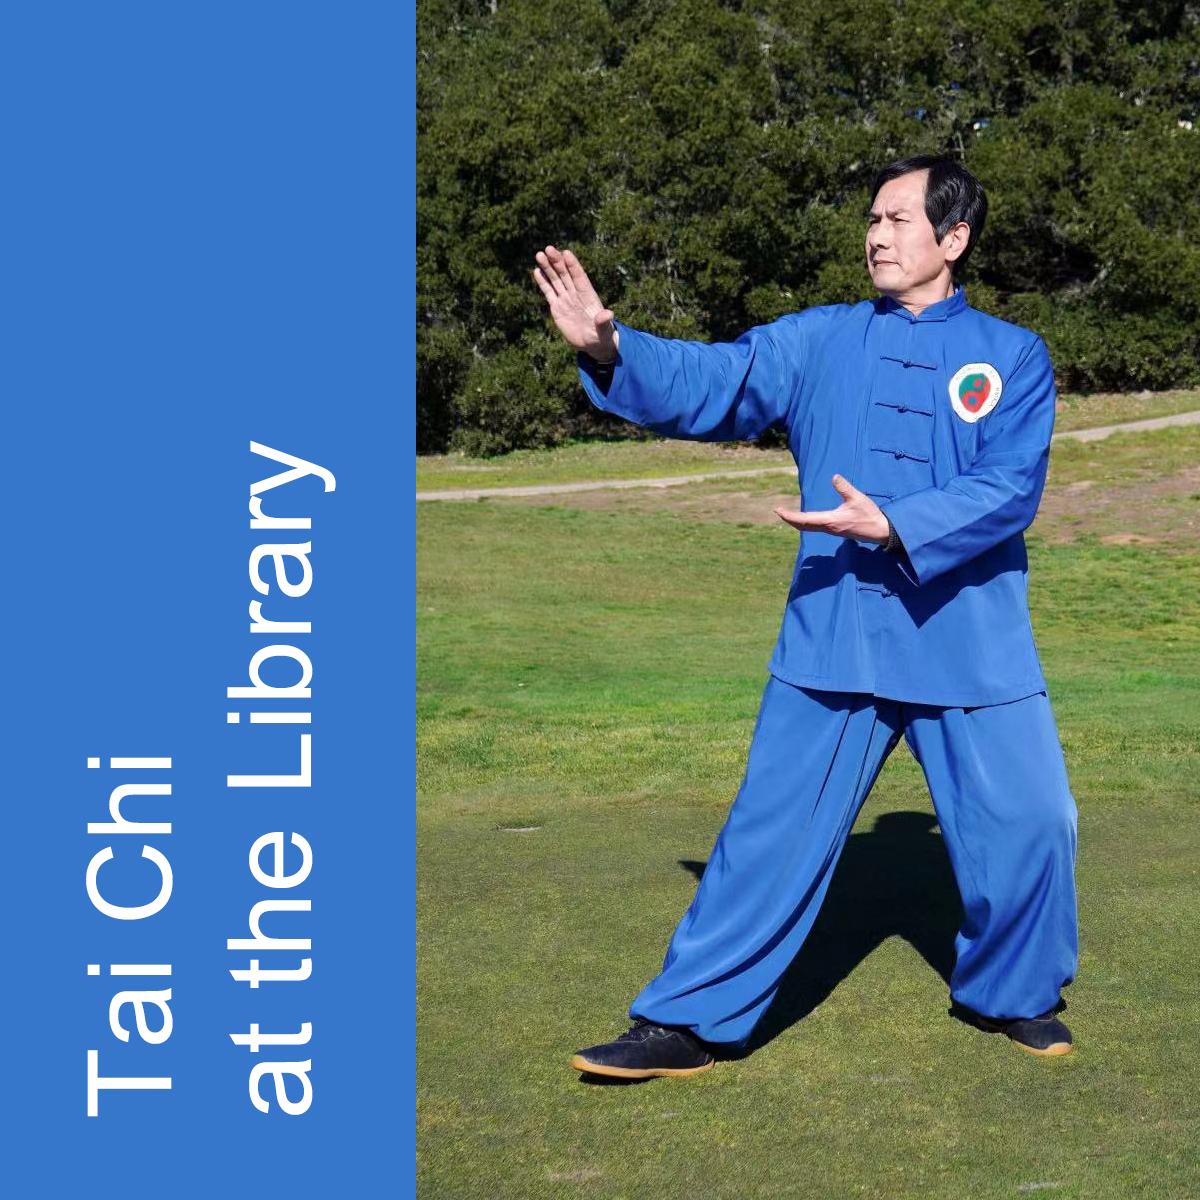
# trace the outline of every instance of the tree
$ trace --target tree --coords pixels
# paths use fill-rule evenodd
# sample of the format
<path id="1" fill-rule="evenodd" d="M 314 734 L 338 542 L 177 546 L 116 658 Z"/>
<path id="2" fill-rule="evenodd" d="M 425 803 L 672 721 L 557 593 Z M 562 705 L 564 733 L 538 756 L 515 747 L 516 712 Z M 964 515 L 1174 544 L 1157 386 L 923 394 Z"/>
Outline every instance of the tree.
<path id="1" fill-rule="evenodd" d="M 1063 383 L 1076 388 L 1160 387 L 1200 382 L 1200 316 L 1196 289 L 1200 180 L 1200 19 L 1187 4 L 1038 0 L 763 0 L 755 4 L 696 0 L 497 0 L 420 0 L 418 8 L 418 447 L 487 453 L 581 436 L 629 436 L 632 430 L 593 411 L 579 387 L 571 353 L 548 329 L 544 303 L 528 276 L 535 249 L 549 243 L 578 250 L 606 303 L 627 323 L 670 336 L 723 340 L 790 310 L 870 295 L 861 250 L 868 181 L 876 165 L 904 154 L 942 151 L 960 155 L 989 191 L 990 219 L 966 280 L 973 303 L 1044 334 Z"/>

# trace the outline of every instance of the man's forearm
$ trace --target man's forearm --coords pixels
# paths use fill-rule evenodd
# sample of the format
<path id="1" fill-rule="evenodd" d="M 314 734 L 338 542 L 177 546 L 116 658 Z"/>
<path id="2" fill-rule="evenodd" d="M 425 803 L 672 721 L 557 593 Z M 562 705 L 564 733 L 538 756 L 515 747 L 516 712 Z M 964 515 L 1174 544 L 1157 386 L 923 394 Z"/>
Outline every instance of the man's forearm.
<path id="1" fill-rule="evenodd" d="M 801 338 L 791 322 L 783 318 L 776 322 L 751 328 L 733 342 L 704 343 L 696 340 L 661 338 L 612 322 L 620 343 L 613 363 L 604 363 L 577 351 L 577 363 L 585 390 L 595 406 L 667 437 L 715 441 L 755 440 L 772 426 L 790 424 L 795 396 L 795 364 L 801 360 Z"/>

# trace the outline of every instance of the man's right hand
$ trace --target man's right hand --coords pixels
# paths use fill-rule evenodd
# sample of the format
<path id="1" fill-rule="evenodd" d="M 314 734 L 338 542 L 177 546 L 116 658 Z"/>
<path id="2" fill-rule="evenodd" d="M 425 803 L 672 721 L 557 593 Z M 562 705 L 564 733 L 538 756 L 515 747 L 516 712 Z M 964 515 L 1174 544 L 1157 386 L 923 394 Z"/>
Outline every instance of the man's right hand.
<path id="1" fill-rule="evenodd" d="M 616 357 L 619 344 L 619 335 L 613 324 L 614 313 L 603 305 L 578 259 L 570 250 L 561 252 L 551 245 L 534 255 L 539 265 L 532 272 L 535 281 L 548 301 L 551 315 L 566 341 L 575 349 L 587 354 L 598 362 L 612 362 Z"/>

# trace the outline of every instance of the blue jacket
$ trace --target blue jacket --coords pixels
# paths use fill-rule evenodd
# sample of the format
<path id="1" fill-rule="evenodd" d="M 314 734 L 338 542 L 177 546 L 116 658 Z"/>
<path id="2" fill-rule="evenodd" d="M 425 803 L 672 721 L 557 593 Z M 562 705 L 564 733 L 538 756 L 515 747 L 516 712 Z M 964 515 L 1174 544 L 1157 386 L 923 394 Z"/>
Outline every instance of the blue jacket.
<path id="1" fill-rule="evenodd" d="M 838 472 L 880 504 L 903 542 L 904 552 L 889 555 L 881 545 L 817 531 L 803 531 L 782 624 L 768 671 L 786 682 L 823 690 L 856 692 L 938 706 L 979 706 L 1015 700 L 1046 688 L 1029 618 L 1027 560 L 1023 532 L 1035 517 L 1045 480 L 1055 413 L 1054 377 L 1046 346 L 1038 335 L 970 308 L 961 289 L 915 316 L 889 298 L 808 309 L 751 329 L 732 343 L 707 343 L 657 337 L 619 323 L 619 355 L 606 389 L 598 380 L 592 359 L 578 355 L 582 383 L 593 405 L 669 437 L 708 440 L 753 440 L 773 426 L 784 430 L 797 465 L 804 510 L 829 510 L 841 505 L 831 477 Z"/>

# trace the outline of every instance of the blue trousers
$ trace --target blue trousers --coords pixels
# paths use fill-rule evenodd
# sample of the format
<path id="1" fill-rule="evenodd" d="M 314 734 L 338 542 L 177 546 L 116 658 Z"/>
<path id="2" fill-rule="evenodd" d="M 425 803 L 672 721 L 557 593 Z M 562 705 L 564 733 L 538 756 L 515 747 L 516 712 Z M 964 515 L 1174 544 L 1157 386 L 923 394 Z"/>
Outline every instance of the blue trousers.
<path id="1" fill-rule="evenodd" d="M 705 1041 L 745 1045 L 814 923 L 851 827 L 889 753 L 902 735 L 924 772 L 961 897 L 964 917 L 955 941 L 956 963 L 950 982 L 951 999 L 983 1015 L 1004 1018 L 1036 1016 L 1055 1006 L 1077 968 L 1077 921 L 1074 873 L 1078 817 L 1047 692 L 1010 702 L 971 708 L 936 707 L 795 686 L 770 676 L 763 695 L 742 784 L 721 829 L 691 904 L 671 937 L 661 971 L 634 999 L 628 1013 L 666 1025 L 687 1027 Z"/>

